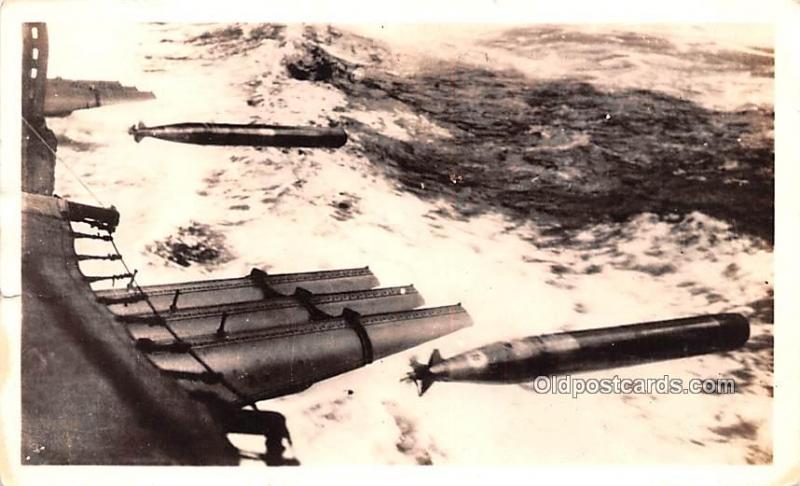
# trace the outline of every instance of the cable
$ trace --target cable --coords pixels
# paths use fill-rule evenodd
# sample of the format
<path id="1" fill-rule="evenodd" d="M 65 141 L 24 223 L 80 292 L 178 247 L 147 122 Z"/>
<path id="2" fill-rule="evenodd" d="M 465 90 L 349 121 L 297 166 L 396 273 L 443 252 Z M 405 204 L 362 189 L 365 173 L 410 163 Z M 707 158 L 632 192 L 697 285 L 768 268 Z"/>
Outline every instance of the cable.
<path id="1" fill-rule="evenodd" d="M 77 181 L 89 194 L 100 206 L 105 206 L 105 205 L 71 168 L 64 160 L 58 157 L 55 150 L 51 147 L 31 124 L 30 124 L 23 115 L 22 120 L 52 154 L 56 161 L 60 162 Z"/>
<path id="2" fill-rule="evenodd" d="M 136 280 L 135 273 L 132 273 L 121 254 L 113 238 L 112 232 L 106 229 L 111 239 L 109 240 L 115 252 L 123 266 L 127 274 L 131 275 L 131 281 L 129 285 L 142 295 L 145 301 L 159 322 L 164 322 L 163 327 L 170 333 L 177 343 L 186 345 L 187 352 L 211 374 L 216 372 L 195 353 L 189 344 L 184 341 L 171 327 L 167 325 L 145 291 L 141 287 Z M 255 409 L 255 404 L 231 384 L 222 376 L 219 382 L 235 395 L 242 405 L 250 402 Z"/>

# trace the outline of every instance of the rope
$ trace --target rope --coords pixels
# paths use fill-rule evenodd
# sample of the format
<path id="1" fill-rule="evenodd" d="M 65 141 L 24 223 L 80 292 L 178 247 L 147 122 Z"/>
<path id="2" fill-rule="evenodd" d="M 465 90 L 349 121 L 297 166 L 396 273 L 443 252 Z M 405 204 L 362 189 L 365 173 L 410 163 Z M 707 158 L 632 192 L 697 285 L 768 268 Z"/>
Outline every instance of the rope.
<path id="1" fill-rule="evenodd" d="M 208 372 L 213 375 L 216 372 L 206 363 L 192 350 L 191 345 L 183 340 L 170 326 L 166 325 L 165 321 L 149 298 L 149 297 L 136 280 L 136 274 L 131 272 L 116 244 L 110 231 L 106 230 L 109 235 L 111 244 L 115 252 L 127 273 L 131 275 L 129 287 L 132 288 L 142 295 L 145 301 L 159 322 L 164 323 L 163 327 L 171 334 L 173 338 L 178 344 L 185 345 L 188 353 Z M 220 383 L 235 395 L 242 405 L 250 401 L 250 400 L 223 377 L 220 377 Z M 257 410 L 253 401 L 250 405 Z"/>
<path id="2" fill-rule="evenodd" d="M 55 150 L 50 146 L 33 126 L 28 122 L 23 115 L 22 120 L 24 123 L 36 136 L 52 154 L 56 161 L 60 162 L 76 180 L 87 192 L 100 206 L 106 206 L 96 195 L 71 168 L 64 160 L 58 157 Z"/>

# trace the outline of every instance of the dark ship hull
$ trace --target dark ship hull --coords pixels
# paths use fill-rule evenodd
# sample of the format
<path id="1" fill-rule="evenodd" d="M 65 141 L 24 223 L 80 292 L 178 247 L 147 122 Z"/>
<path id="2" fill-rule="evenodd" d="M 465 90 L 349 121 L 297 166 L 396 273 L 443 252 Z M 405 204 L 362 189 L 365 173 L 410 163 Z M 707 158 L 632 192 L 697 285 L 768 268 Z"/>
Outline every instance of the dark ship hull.
<path id="1" fill-rule="evenodd" d="M 176 382 L 164 378 L 145 356 L 134 348 L 124 328 L 114 325 L 114 315 L 98 301 L 78 267 L 69 221 L 63 217 L 67 202 L 50 197 L 24 194 L 22 222 L 22 353 L 21 357 L 22 427 L 22 464 L 234 464 L 238 462 L 237 452 L 225 439 L 224 431 L 203 404 L 189 398 Z"/>

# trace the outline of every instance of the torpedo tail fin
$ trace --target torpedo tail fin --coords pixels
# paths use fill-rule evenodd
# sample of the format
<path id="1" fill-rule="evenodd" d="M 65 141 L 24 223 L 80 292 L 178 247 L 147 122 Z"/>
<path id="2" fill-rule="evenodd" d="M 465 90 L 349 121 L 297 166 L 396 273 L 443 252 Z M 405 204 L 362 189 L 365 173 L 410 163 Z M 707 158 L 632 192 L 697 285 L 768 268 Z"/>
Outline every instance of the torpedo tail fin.
<path id="1" fill-rule="evenodd" d="M 432 354 L 427 364 L 420 363 L 416 358 L 417 357 L 412 358 L 410 364 L 413 370 L 407 374 L 403 381 L 413 381 L 417 387 L 419 396 L 421 396 L 431 387 L 435 380 L 435 378 L 430 371 L 431 366 L 443 361 L 443 359 L 438 349 L 436 349 Z"/>
<path id="2" fill-rule="evenodd" d="M 435 349 L 429 358 L 428 367 L 429 368 L 443 361 L 444 361 L 438 349 Z"/>
<path id="3" fill-rule="evenodd" d="M 134 139 L 138 144 L 144 136 L 141 132 L 142 129 L 146 128 L 144 124 L 140 121 L 138 125 L 134 125 L 129 128 L 128 133 L 134 137 Z"/>

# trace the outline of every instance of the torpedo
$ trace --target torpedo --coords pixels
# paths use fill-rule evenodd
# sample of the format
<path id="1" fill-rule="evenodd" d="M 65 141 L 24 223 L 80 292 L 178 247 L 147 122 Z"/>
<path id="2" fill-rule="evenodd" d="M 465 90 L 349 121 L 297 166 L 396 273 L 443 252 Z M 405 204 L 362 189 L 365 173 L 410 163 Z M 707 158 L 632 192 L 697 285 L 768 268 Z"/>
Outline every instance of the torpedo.
<path id="1" fill-rule="evenodd" d="M 146 136 L 168 141 L 204 145 L 320 148 L 339 148 L 347 142 L 347 133 L 340 127 L 304 127 L 258 124 L 196 123 L 185 123 L 148 127 L 141 123 L 129 128 L 129 132 L 137 143 Z"/>
<path id="2" fill-rule="evenodd" d="M 435 381 L 494 383 L 520 383 L 530 381 L 538 377 L 613 368 L 732 350 L 744 345 L 749 337 L 749 321 L 741 314 L 715 314 L 677 319 L 527 337 L 511 341 L 497 342 L 462 353 L 444 360 L 437 349 L 433 352 L 427 365 L 412 360 L 412 369 L 403 380 L 416 382 L 421 397 Z"/>

